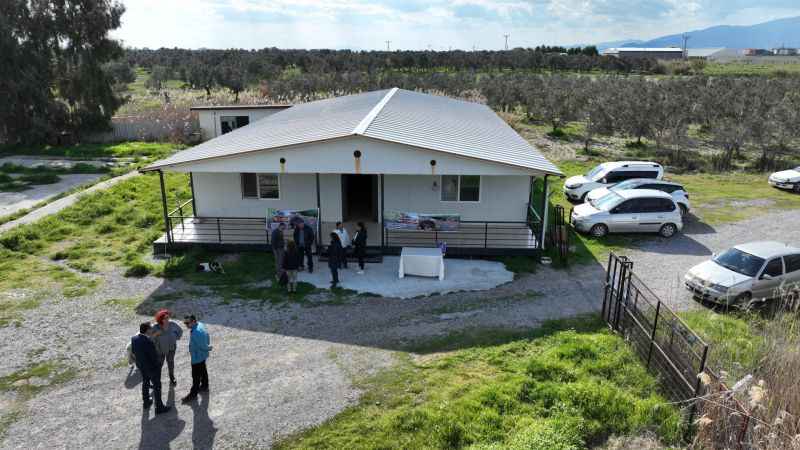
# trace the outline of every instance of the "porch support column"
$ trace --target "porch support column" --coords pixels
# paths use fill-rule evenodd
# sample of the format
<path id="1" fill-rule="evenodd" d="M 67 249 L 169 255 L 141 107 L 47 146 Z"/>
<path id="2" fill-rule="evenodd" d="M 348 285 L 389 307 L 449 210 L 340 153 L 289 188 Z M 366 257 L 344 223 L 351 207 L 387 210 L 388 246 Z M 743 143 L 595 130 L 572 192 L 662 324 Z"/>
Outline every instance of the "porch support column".
<path id="1" fill-rule="evenodd" d="M 315 176 L 316 186 L 316 197 L 318 213 L 317 228 L 317 237 L 316 241 L 317 253 L 320 254 L 320 250 L 321 244 L 323 238 L 321 233 L 322 229 L 321 199 L 320 188 L 320 174 L 316 172 Z"/>
<path id="2" fill-rule="evenodd" d="M 385 240 L 384 212 L 385 195 L 384 194 L 385 191 L 384 186 L 384 174 L 380 174 L 380 215 L 379 220 L 381 235 L 381 254 L 384 254 Z"/>
<path id="3" fill-rule="evenodd" d="M 195 192 L 193 178 L 193 173 L 189 172 L 190 181 L 190 185 L 192 198 L 191 203 L 192 201 L 193 215 L 192 213 L 193 218 L 198 216 L 196 206 L 195 196 Z"/>
<path id="4" fill-rule="evenodd" d="M 545 249 L 545 238 L 547 226 L 548 214 L 549 207 L 548 206 L 549 190 L 548 175 L 545 175 L 543 180 L 544 182 L 543 190 L 542 207 L 542 216 L 541 220 L 542 224 L 541 234 L 540 249 L 543 250 Z"/>
<path id="5" fill-rule="evenodd" d="M 165 230 L 168 244 L 173 243 L 172 235 L 168 213 L 166 197 L 165 188 L 164 178 L 162 170 L 158 170 L 160 185 L 162 204 Z"/>

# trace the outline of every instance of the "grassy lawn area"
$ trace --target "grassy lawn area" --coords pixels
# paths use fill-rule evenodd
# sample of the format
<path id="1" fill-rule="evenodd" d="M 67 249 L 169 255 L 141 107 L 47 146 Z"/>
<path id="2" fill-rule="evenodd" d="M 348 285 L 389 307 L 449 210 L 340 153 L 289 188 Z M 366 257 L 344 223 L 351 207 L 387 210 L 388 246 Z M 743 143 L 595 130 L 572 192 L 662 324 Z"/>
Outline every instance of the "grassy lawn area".
<path id="1" fill-rule="evenodd" d="M 406 356 L 399 366 L 364 382 L 366 392 L 358 405 L 348 409 L 328 422 L 279 443 L 278 449 L 344 448 L 353 449 L 458 448 L 483 449 L 578 449 L 602 443 L 609 436 L 653 431 L 666 443 L 677 442 L 681 431 L 680 413 L 657 393 L 656 381 L 643 368 L 624 340 L 611 334 L 597 318 L 587 317 L 568 321 L 549 322 L 545 327 L 513 342 L 479 345 L 449 353 L 418 357 Z"/>
<path id="2" fill-rule="evenodd" d="M 765 213 L 800 208 L 800 195 L 772 188 L 767 182 L 768 173 L 731 172 L 724 174 L 690 173 L 677 175 L 666 173 L 664 178 L 683 184 L 689 194 L 692 207 L 693 220 L 698 220 L 706 224 L 713 226 L 745 220 Z M 629 246 L 637 240 L 655 238 L 650 235 L 623 234 L 611 235 L 601 239 L 595 239 L 588 236 L 573 233 L 570 240 L 577 248 L 572 260 L 579 263 L 605 259 L 609 251 L 619 251 Z M 584 173 L 602 161 L 593 160 L 588 162 L 578 161 L 564 161 L 557 164 L 567 177 Z M 563 194 L 563 179 L 554 179 L 551 184 L 551 203 L 563 206 L 568 213 L 572 206 Z"/>
<path id="3" fill-rule="evenodd" d="M 787 63 L 772 62 L 753 63 L 741 62 L 734 62 L 722 63 L 710 62 L 706 64 L 703 70 L 703 74 L 707 76 L 773 76 L 787 74 L 793 75 L 800 74 L 800 59 L 796 58 L 786 58 Z"/>
<path id="4" fill-rule="evenodd" d="M 132 141 L 112 144 L 79 144 L 71 146 L 51 146 L 47 145 L 33 146 L 8 145 L 0 147 L 0 156 L 8 156 L 21 155 L 78 158 L 131 158 L 135 162 L 156 160 L 168 156 L 182 146 L 168 143 Z"/>

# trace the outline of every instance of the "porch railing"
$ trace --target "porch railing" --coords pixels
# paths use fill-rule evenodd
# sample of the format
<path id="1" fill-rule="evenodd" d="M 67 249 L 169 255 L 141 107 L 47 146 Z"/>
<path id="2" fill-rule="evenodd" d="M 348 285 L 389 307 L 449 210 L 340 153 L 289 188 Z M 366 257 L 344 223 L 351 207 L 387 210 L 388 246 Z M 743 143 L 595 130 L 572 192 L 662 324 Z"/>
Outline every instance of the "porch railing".
<path id="1" fill-rule="evenodd" d="M 535 251 L 541 249 L 540 236 L 540 223 L 531 221 L 460 221 L 458 229 L 450 231 L 436 230 L 409 230 L 385 228 L 385 246 L 390 248 L 395 247 L 434 247 L 444 244 L 448 250 L 454 249 L 459 250 L 522 250 Z"/>

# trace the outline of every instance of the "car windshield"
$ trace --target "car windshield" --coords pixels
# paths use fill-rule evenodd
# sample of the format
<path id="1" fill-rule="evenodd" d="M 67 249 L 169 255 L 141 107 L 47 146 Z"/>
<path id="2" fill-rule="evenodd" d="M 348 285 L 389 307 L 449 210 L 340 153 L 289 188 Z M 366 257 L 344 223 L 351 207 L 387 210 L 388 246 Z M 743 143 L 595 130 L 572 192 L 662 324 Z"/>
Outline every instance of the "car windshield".
<path id="1" fill-rule="evenodd" d="M 597 166 L 585 174 L 585 178 L 592 180 L 597 176 L 604 170 L 604 166 L 602 164 Z"/>
<path id="2" fill-rule="evenodd" d="M 763 265 L 765 261 L 764 259 L 750 254 L 734 248 L 732 248 L 715 257 L 712 261 L 723 267 L 735 272 L 752 277 L 756 275 Z"/>
<path id="3" fill-rule="evenodd" d="M 618 204 L 623 200 L 621 196 L 613 192 L 609 192 L 609 193 L 597 199 L 590 201 L 590 204 L 595 208 L 599 210 L 608 211 L 614 207 Z"/>
<path id="4" fill-rule="evenodd" d="M 616 189 L 623 190 L 632 189 L 639 185 L 641 182 L 637 180 L 627 180 L 616 184 L 611 188 Z"/>

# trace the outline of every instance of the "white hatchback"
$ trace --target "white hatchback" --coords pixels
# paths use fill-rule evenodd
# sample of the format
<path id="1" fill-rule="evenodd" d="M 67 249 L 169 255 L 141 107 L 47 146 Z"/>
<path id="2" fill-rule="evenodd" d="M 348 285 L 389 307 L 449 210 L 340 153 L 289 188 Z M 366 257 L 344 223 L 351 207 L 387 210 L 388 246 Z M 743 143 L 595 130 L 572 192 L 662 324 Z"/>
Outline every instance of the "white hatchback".
<path id="1" fill-rule="evenodd" d="M 588 233 L 594 237 L 602 237 L 611 232 L 648 232 L 657 233 L 664 237 L 671 237 L 683 228 L 682 216 L 679 207 L 670 195 L 661 191 L 642 189 L 631 190 L 611 191 L 602 198 L 578 205 L 572 211 L 570 220 L 576 230 Z"/>
<path id="2" fill-rule="evenodd" d="M 769 178 L 768 183 L 774 187 L 782 189 L 791 190 L 796 193 L 800 193 L 800 166 L 793 169 L 773 173 Z"/>
<path id="3" fill-rule="evenodd" d="M 607 162 L 600 164 L 585 174 L 571 177 L 565 180 L 564 187 L 564 193 L 569 200 L 576 202 L 583 202 L 586 196 L 591 190 L 603 187 L 608 187 L 623 181 L 637 178 L 658 179 L 663 178 L 664 170 L 661 165 L 653 162 L 633 161 L 619 161 L 617 162 Z"/>

